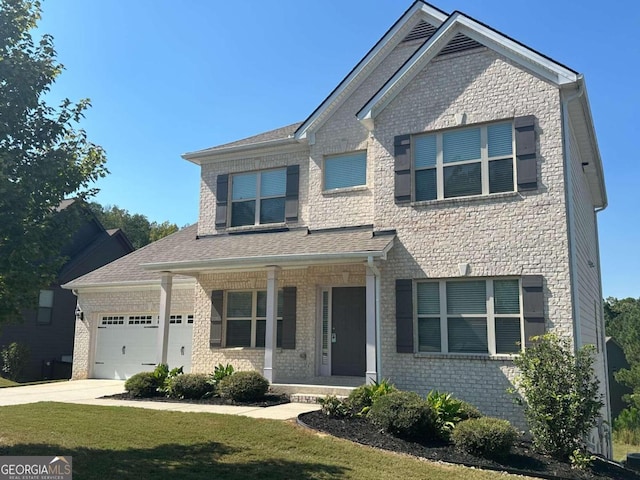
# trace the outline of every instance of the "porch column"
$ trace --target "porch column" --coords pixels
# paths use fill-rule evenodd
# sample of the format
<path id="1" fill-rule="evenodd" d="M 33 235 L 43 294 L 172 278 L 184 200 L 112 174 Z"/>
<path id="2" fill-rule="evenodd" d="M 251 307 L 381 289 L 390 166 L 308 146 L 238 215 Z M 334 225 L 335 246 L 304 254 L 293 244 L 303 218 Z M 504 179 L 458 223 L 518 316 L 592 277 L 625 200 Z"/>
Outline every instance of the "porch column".
<path id="1" fill-rule="evenodd" d="M 366 375 L 366 384 L 372 384 L 377 381 L 377 370 L 376 333 L 376 277 L 374 271 L 368 265 L 366 268 Z"/>
<path id="2" fill-rule="evenodd" d="M 167 363 L 168 337 L 169 333 L 172 287 L 172 274 L 163 271 L 161 278 L 161 283 L 159 317 L 159 321 L 157 334 L 156 357 L 156 364 Z"/>
<path id="3" fill-rule="evenodd" d="M 273 354 L 276 347 L 277 333 L 277 314 L 278 286 L 278 274 L 281 267 L 275 266 L 270 266 L 267 270 L 267 292 L 266 315 L 265 350 L 263 376 L 272 384 L 274 379 L 273 364 Z"/>

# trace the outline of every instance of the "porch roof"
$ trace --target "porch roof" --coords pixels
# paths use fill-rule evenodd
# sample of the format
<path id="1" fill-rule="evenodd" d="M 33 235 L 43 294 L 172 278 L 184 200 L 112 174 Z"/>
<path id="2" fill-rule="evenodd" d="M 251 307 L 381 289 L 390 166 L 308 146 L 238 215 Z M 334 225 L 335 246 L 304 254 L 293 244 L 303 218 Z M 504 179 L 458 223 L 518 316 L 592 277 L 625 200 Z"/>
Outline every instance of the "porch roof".
<path id="1" fill-rule="evenodd" d="M 327 263 L 341 264 L 367 261 L 367 257 L 384 258 L 392 246 L 395 235 L 394 231 L 375 232 L 372 226 L 365 226 L 320 230 L 310 230 L 306 228 L 251 231 L 197 237 L 197 228 L 194 224 L 72 281 L 63 286 L 72 289 L 95 287 L 112 287 L 139 284 L 159 284 L 160 272 L 172 272 L 178 274 L 176 281 L 185 280 L 199 272 L 237 270 L 254 270 L 274 265 L 290 268 Z"/>

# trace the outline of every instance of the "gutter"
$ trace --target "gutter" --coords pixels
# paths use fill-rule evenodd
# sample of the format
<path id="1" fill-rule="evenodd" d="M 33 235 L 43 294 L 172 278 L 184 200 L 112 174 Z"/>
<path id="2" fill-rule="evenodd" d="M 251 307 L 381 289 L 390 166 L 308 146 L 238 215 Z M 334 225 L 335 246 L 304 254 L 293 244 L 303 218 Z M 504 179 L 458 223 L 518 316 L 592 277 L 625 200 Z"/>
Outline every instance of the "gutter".
<path id="1" fill-rule="evenodd" d="M 373 256 L 369 256 L 367 259 L 367 265 L 374 274 L 375 282 L 375 305 L 376 327 L 376 379 L 377 383 L 381 382 L 383 378 L 382 372 L 381 353 L 381 327 L 380 323 L 381 316 L 380 314 L 381 310 L 380 306 L 381 290 L 381 280 L 380 282 L 381 274 L 374 262 Z"/>
<path id="2" fill-rule="evenodd" d="M 200 164 L 199 160 L 211 157 L 211 156 L 218 155 L 240 152 L 262 148 L 277 147 L 287 145 L 295 145 L 301 143 L 301 142 L 292 137 L 287 137 L 287 138 L 271 140 L 261 142 L 224 147 L 217 148 L 185 153 L 180 156 L 184 159 L 190 161 L 196 164 Z"/>

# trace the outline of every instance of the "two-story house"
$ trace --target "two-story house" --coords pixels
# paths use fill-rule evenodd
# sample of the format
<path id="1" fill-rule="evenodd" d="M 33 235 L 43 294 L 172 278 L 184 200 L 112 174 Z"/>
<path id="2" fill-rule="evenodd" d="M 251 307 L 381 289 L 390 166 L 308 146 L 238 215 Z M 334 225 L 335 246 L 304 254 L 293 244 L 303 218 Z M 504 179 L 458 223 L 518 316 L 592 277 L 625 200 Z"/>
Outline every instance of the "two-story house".
<path id="1" fill-rule="evenodd" d="M 210 372 L 217 363 L 232 363 L 236 368 L 260 370 L 272 383 L 336 383 L 347 376 L 359 383 L 388 378 L 399 387 L 425 393 L 434 388 L 473 402 L 487 414 L 509 418 L 521 425 L 521 412 L 506 392 L 517 373 L 512 361 L 533 336 L 551 330 L 577 345 L 594 344 L 597 349 L 596 366 L 606 400 L 607 384 L 596 215 L 607 203 L 603 174 L 584 79 L 580 74 L 458 11 L 450 14 L 417 0 L 306 120 L 297 124 L 182 156 L 201 167 L 199 223 L 144 248 L 66 285 L 76 290 L 85 319 L 77 324 L 73 377 L 125 377 L 167 359 L 172 366 L 184 365 L 194 372 Z M 590 440 L 596 451 L 608 452 L 604 425 Z"/>

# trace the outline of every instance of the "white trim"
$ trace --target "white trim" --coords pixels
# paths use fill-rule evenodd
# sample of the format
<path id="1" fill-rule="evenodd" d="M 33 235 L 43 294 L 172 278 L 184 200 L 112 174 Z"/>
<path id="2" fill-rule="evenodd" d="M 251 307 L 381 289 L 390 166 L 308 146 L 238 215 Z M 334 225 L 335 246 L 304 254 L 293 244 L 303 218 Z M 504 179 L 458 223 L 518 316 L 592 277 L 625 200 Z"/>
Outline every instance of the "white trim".
<path id="1" fill-rule="evenodd" d="M 160 279 L 152 281 L 147 280 L 139 281 L 125 281 L 115 282 L 93 283 L 84 284 L 74 287 L 73 282 L 63 285 L 62 288 L 69 289 L 77 293 L 88 293 L 110 291 L 158 291 L 160 288 Z M 174 279 L 173 284 L 173 290 L 194 288 L 196 284 L 195 279 Z"/>
<path id="2" fill-rule="evenodd" d="M 278 139 L 226 147 L 215 147 L 198 151 L 185 153 L 180 156 L 186 160 L 198 165 L 235 158 L 247 158 L 246 151 L 256 150 L 273 149 L 275 152 L 292 151 L 307 149 L 307 145 L 303 142 L 292 137 L 288 137 L 283 139 Z"/>

